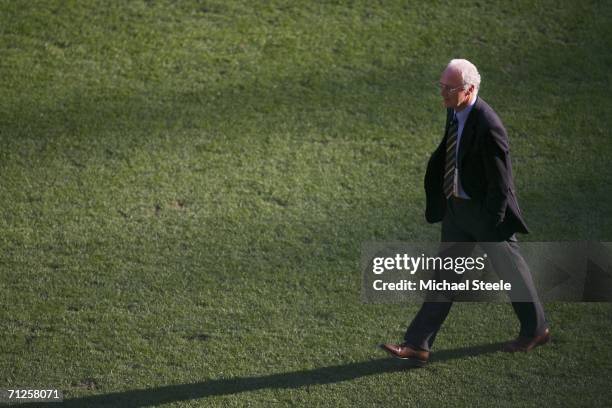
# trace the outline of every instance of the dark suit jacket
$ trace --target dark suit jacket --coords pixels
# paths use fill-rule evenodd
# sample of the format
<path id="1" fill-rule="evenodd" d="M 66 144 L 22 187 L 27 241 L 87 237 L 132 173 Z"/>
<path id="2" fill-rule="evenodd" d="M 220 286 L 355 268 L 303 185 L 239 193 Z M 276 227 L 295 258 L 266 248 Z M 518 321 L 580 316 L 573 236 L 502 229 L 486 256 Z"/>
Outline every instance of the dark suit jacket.
<path id="1" fill-rule="evenodd" d="M 509 236 L 516 232 L 528 233 L 528 229 L 522 217 L 515 193 L 507 134 L 500 119 L 492 108 L 482 98 L 478 97 L 467 119 L 462 133 L 457 164 L 460 180 L 464 190 L 472 199 L 481 201 L 483 209 L 482 213 L 495 225 L 503 236 Z M 453 111 L 448 109 L 444 138 L 429 160 L 425 177 L 426 203 L 426 220 L 431 223 L 438 222 L 443 219 L 446 208 L 446 201 L 443 191 L 443 179 L 447 133 Z"/>

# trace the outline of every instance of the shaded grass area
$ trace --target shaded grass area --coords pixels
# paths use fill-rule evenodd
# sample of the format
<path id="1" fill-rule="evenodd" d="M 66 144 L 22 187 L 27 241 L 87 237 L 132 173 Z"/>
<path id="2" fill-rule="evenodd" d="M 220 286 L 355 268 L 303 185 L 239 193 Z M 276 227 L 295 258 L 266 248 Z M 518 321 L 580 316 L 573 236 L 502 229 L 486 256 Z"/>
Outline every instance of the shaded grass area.
<path id="1" fill-rule="evenodd" d="M 520 202 L 532 232 L 525 240 L 610 240 L 610 119 L 611 7 L 603 2 L 535 2 L 446 4 L 373 3 L 193 2 L 4 2 L 0 2 L 0 71 L 5 84 L 0 102 L 0 291 L 0 386 L 58 386 L 77 404 L 116 404 L 242 405 L 246 403 L 475 405 L 479 404 L 538 405 L 533 393 L 549 395 L 553 404 L 601 404 L 609 398 L 611 308 L 607 304 L 547 306 L 556 341 L 552 347 L 518 358 L 491 352 L 473 359 L 467 348 L 493 344 L 515 335 L 516 327 L 509 306 L 458 305 L 438 339 L 439 357 L 428 370 L 399 371 L 373 348 L 379 342 L 400 338 L 405 323 L 417 308 L 360 304 L 358 259 L 361 242 L 375 240 L 438 240 L 438 227 L 424 224 L 422 180 L 427 158 L 441 138 L 444 115 L 434 85 L 447 59 L 460 55 L 475 62 L 483 74 L 482 96 L 496 108 L 509 131 Z"/>

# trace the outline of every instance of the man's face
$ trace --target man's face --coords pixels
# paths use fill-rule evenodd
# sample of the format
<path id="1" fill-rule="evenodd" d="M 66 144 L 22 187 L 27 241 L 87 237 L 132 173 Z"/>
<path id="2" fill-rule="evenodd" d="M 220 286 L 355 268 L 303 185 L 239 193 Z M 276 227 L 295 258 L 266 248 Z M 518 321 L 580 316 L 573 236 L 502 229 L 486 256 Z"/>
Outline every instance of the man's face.
<path id="1" fill-rule="evenodd" d="M 445 107 L 455 109 L 456 111 L 460 111 L 467 107 L 471 99 L 474 90 L 474 86 L 463 87 L 462 80 L 460 72 L 454 69 L 447 68 L 442 74 L 440 80 L 440 84 L 441 88 L 440 93 L 443 99 Z"/>

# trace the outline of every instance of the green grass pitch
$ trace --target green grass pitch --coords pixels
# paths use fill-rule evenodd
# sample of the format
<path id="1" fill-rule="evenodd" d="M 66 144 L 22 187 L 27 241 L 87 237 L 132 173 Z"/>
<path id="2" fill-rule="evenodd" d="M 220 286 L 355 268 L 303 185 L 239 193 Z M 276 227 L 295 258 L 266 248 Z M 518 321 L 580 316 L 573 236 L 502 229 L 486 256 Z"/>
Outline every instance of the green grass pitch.
<path id="1" fill-rule="evenodd" d="M 509 133 L 519 200 L 532 234 L 519 238 L 525 241 L 612 240 L 612 134 L 612 3 L 604 1 L 160 1 L 52 1 L 0 0 L 0 388 L 57 388 L 64 391 L 65 406 L 435 406 L 605 406 L 611 404 L 612 346 L 612 305 L 547 303 L 554 343 L 528 354 L 508 355 L 497 351 L 499 343 L 517 335 L 517 323 L 509 305 L 456 304 L 438 338 L 432 362 L 426 369 L 404 370 L 374 347 L 382 341 L 398 341 L 417 305 L 373 305 L 360 302 L 360 243 L 373 240 L 438 241 L 439 226 L 425 223 L 423 179 L 427 158 L 442 136 L 445 113 L 435 85 L 448 59 L 461 56 L 475 63 L 483 75 L 481 94 L 497 110 Z"/>

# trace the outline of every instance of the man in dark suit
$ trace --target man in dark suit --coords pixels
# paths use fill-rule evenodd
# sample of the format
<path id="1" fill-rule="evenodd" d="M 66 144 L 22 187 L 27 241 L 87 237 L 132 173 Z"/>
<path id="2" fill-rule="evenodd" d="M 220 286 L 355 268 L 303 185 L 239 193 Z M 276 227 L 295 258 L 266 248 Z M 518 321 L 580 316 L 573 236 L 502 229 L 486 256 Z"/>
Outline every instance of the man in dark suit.
<path id="1" fill-rule="evenodd" d="M 489 245 L 489 259 L 497 272 L 504 279 L 511 281 L 515 295 L 510 293 L 513 308 L 521 325 L 518 338 L 506 344 L 503 349 L 508 352 L 527 351 L 550 341 L 550 334 L 542 306 L 538 298 L 529 269 L 520 253 L 515 233 L 528 233 L 528 229 L 523 219 L 515 193 L 507 134 L 497 114 L 478 94 L 480 83 L 480 76 L 475 66 L 467 60 L 451 60 L 442 74 L 439 85 L 441 95 L 448 110 L 444 138 L 429 160 L 425 178 L 426 202 L 426 220 L 431 223 L 442 221 L 441 242 L 446 243 L 473 243 L 466 246 L 473 248 L 478 242 L 482 246 Z M 419 365 L 427 363 L 433 342 L 452 305 L 452 297 L 442 301 L 425 301 L 405 333 L 404 342 L 400 344 L 382 344 L 382 348 L 394 357 L 411 360 Z M 455 244 L 464 252 L 466 244 Z"/>

